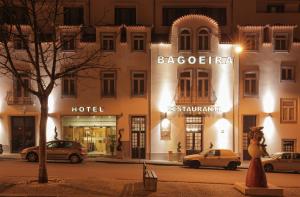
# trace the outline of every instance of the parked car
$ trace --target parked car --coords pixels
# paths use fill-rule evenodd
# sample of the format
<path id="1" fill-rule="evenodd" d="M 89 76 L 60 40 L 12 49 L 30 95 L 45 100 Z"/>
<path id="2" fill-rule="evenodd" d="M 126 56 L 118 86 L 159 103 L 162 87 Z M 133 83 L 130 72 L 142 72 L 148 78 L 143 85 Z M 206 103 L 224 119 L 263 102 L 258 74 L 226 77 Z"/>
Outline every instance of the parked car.
<path id="1" fill-rule="evenodd" d="M 3 147 L 1 143 L 0 145 L 0 154 L 4 153 L 3 152 Z"/>
<path id="2" fill-rule="evenodd" d="M 47 142 L 46 146 L 47 156 L 47 160 L 68 160 L 72 163 L 79 163 L 83 161 L 86 157 L 87 156 L 87 152 L 86 148 L 81 145 L 80 143 L 73 141 L 60 140 L 57 140 L 53 141 Z M 40 147 L 36 146 L 35 147 L 31 147 L 23 149 L 20 153 L 21 154 L 21 158 L 29 161 L 30 162 L 34 162 L 38 161 L 39 155 L 39 148 Z"/>
<path id="3" fill-rule="evenodd" d="M 185 156 L 183 160 L 183 165 L 188 166 L 194 168 L 199 168 L 200 166 L 215 167 L 223 167 L 226 169 L 234 170 L 238 168 L 236 167 L 241 165 L 240 157 L 233 152 L 233 151 L 225 149 L 211 149 L 207 151 L 203 151 L 202 153 Z"/>
<path id="4" fill-rule="evenodd" d="M 282 171 L 299 172 L 300 174 L 300 153 L 286 152 L 279 152 L 274 154 L 273 154 L 268 158 L 263 159 L 262 162 L 264 168 L 266 172 L 278 171 Z"/>

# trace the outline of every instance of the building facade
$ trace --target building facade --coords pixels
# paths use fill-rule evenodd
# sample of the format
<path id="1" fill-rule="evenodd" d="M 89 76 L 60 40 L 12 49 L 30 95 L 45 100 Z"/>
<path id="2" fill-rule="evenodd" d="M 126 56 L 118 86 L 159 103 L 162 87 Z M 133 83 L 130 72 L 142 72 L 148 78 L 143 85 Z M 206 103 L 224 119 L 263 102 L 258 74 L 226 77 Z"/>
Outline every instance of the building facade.
<path id="1" fill-rule="evenodd" d="M 264 126 L 268 153 L 282 151 L 300 151 L 299 121 L 300 73 L 299 67 L 300 55 L 299 29 L 297 25 L 300 15 L 299 2 L 271 1 L 249 1 L 246 5 L 237 0 L 198 1 L 194 0 L 186 2 L 179 1 L 153 0 L 145 1 L 137 0 L 131 1 L 113 0 L 105 1 L 83 0 L 81 1 L 64 1 L 60 36 L 64 39 L 81 28 L 82 32 L 75 40 L 65 45 L 63 53 L 76 53 L 76 49 L 85 46 L 101 49 L 106 55 L 106 60 L 111 67 L 94 71 L 90 71 L 66 76 L 60 80 L 49 98 L 49 114 L 47 126 L 47 141 L 55 138 L 79 141 L 87 147 L 90 154 L 105 155 L 113 155 L 120 158 L 179 159 L 184 155 L 200 152 L 211 147 L 231 149 L 239 154 L 245 160 L 249 159 L 246 149 L 248 144 L 247 133 L 252 126 Z M 36 145 L 38 141 L 39 102 L 21 87 L 15 80 L 1 75 L 0 106 L 0 143 L 4 145 L 5 152 L 17 152 L 24 147 Z M 22 55 L 22 44 L 15 40 L 11 40 L 18 54 Z M 245 49 L 241 52 L 235 51 L 240 44 Z M 240 9 L 245 6 L 250 9 Z"/>

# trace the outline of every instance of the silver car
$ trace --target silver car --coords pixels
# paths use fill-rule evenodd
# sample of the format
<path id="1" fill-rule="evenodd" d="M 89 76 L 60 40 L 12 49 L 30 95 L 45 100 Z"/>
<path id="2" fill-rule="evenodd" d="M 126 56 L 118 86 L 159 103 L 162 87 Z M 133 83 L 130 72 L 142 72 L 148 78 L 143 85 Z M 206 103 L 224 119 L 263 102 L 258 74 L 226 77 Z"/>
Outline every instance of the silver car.
<path id="1" fill-rule="evenodd" d="M 280 153 L 276 153 L 270 156 L 270 158 L 263 159 L 262 163 L 264 168 L 266 172 L 279 171 L 283 171 L 296 172 L 300 173 L 300 153 L 286 152 L 278 152 Z"/>

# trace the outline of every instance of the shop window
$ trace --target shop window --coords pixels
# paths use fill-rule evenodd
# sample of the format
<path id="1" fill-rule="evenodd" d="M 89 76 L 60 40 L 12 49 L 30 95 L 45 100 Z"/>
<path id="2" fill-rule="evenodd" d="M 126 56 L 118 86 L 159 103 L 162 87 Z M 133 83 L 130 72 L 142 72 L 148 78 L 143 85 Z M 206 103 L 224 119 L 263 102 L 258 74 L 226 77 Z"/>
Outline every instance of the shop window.
<path id="1" fill-rule="evenodd" d="M 65 75 L 62 79 L 62 95 L 65 96 L 74 97 L 76 96 L 76 92 L 77 80 L 75 74 L 69 74 Z"/>
<path id="2" fill-rule="evenodd" d="M 190 14 L 195 14 L 204 15 L 209 17 L 212 18 L 217 21 L 220 26 L 225 26 L 227 23 L 227 12 L 226 8 L 222 8 L 202 7 L 192 7 L 188 8 L 184 7 L 180 8 L 168 7 L 166 7 L 162 9 L 162 22 L 163 26 L 171 26 L 175 20 L 183 16 Z"/>
<path id="3" fill-rule="evenodd" d="M 281 118 L 281 122 L 284 123 L 296 123 L 297 121 L 297 99 L 289 98 L 284 98 L 282 99 L 281 100 L 281 114 L 280 112 Z"/>
<path id="4" fill-rule="evenodd" d="M 115 97 L 116 95 L 116 73 L 114 72 L 102 72 L 101 75 L 102 84 L 101 87 L 102 87 L 101 94 L 103 97 Z"/>
<path id="5" fill-rule="evenodd" d="M 132 96 L 145 96 L 146 92 L 146 73 L 144 72 L 132 72 L 131 78 L 131 82 L 132 92 L 131 90 Z"/>
<path id="6" fill-rule="evenodd" d="M 206 29 L 200 29 L 200 31 L 198 33 L 198 50 L 203 51 L 208 51 L 210 48 L 210 39 L 209 30 L 205 28 Z"/>
<path id="7" fill-rule="evenodd" d="M 291 65 L 281 65 L 281 81 L 295 81 L 295 66 Z"/>
<path id="8" fill-rule="evenodd" d="M 295 152 L 296 146 L 296 139 L 283 139 L 282 142 L 282 152 Z"/>
<path id="9" fill-rule="evenodd" d="M 184 102 L 185 101 L 191 101 L 191 97 L 192 95 L 191 91 L 192 85 L 192 70 L 186 70 L 188 71 L 183 71 L 179 73 L 179 100 Z"/>
<path id="10" fill-rule="evenodd" d="M 185 29 L 186 30 L 182 30 L 180 33 L 179 40 L 179 49 L 180 51 L 184 51 L 191 50 L 191 33 L 190 31 Z"/>
<path id="11" fill-rule="evenodd" d="M 101 50 L 103 51 L 112 52 L 110 51 L 115 51 L 115 37 L 114 33 L 102 33 L 101 36 Z"/>
<path id="12" fill-rule="evenodd" d="M 209 95 L 209 75 L 208 71 L 198 70 L 197 75 L 197 95 L 198 99 L 208 99 Z"/>
<path id="13" fill-rule="evenodd" d="M 200 116 L 199 115 L 195 116 L 186 116 L 185 118 L 186 138 L 186 154 L 192 154 L 199 153 L 201 152 L 203 148 L 202 143 L 202 136 L 204 125 L 204 116 Z"/>
<path id="14" fill-rule="evenodd" d="M 62 35 L 62 40 L 61 38 L 62 46 L 62 50 L 67 51 L 74 51 L 76 47 L 76 42 L 75 35 Z"/>
<path id="15" fill-rule="evenodd" d="M 144 51 L 145 49 L 145 35 L 143 34 L 133 34 L 132 39 L 132 50 L 137 51 Z"/>
<path id="16" fill-rule="evenodd" d="M 115 8 L 115 25 L 136 25 L 136 8 Z"/>
<path id="17" fill-rule="evenodd" d="M 274 50 L 277 51 L 287 51 L 288 49 L 288 34 L 286 33 L 276 33 L 274 37 Z"/>
<path id="18" fill-rule="evenodd" d="M 14 45 L 14 49 L 17 50 L 26 50 L 26 47 L 30 47 L 28 45 L 28 36 L 24 35 L 22 36 L 17 35 L 13 37 L 15 38 L 14 39 L 13 41 Z"/>
<path id="19" fill-rule="evenodd" d="M 247 35 L 246 33 L 244 37 L 245 41 L 245 50 L 250 51 L 257 51 L 258 49 L 258 35 L 255 33 L 247 33 Z"/>
<path id="20" fill-rule="evenodd" d="M 84 24 L 84 11 L 83 7 L 64 7 L 64 25 L 80 25 Z"/>
<path id="21" fill-rule="evenodd" d="M 267 12 L 270 13 L 284 13 L 285 9 L 285 8 L 284 4 L 271 4 L 267 5 Z"/>
<path id="22" fill-rule="evenodd" d="M 245 72 L 244 75 L 244 96 L 258 96 L 258 73 L 256 72 Z"/>

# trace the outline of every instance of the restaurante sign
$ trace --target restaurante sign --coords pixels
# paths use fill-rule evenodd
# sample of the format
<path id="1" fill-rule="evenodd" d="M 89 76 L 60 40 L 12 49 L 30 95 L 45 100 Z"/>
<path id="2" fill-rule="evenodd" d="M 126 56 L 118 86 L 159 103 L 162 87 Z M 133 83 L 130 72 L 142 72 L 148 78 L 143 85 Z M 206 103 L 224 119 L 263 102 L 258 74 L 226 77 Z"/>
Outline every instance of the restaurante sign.
<path id="1" fill-rule="evenodd" d="M 201 112 L 205 113 L 210 112 L 221 112 L 221 110 L 220 106 L 211 105 L 207 106 L 189 106 L 179 105 L 175 105 L 177 106 L 173 106 L 169 108 L 169 111 L 178 112 Z"/>
<path id="2" fill-rule="evenodd" d="M 227 56 L 224 57 L 220 56 L 197 56 L 199 57 L 193 56 L 187 56 L 189 57 L 180 56 L 176 57 L 172 56 L 158 56 L 157 59 L 158 64 L 199 64 L 233 64 L 233 57 Z"/>

